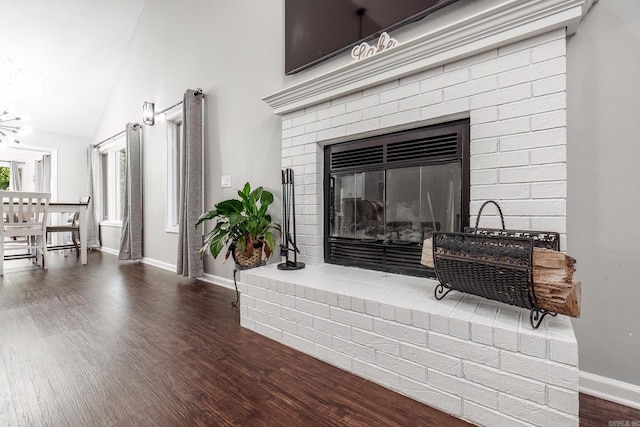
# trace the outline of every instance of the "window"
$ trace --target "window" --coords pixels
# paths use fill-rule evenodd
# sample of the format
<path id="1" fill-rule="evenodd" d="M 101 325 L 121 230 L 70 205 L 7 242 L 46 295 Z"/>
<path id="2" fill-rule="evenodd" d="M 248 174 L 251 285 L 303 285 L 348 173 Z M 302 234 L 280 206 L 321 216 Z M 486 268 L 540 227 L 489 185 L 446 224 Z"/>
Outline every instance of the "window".
<path id="1" fill-rule="evenodd" d="M 24 177 L 27 173 L 23 171 L 26 169 L 26 163 L 19 161 L 6 161 L 2 160 L 0 163 L 0 190 L 22 191 L 26 191 L 25 182 Z M 19 187 L 20 188 L 16 189 L 16 183 L 11 182 L 13 175 L 11 168 L 13 164 L 17 166 L 18 174 Z"/>
<path id="2" fill-rule="evenodd" d="M 9 188 L 10 176 L 10 167 L 6 166 L 0 166 L 0 190 L 8 190 Z"/>
<path id="3" fill-rule="evenodd" d="M 166 121 L 167 127 L 167 231 L 172 232 L 177 232 L 179 224 L 179 211 L 180 197 L 182 149 L 182 131 L 182 109 L 168 116 Z"/>
<path id="4" fill-rule="evenodd" d="M 113 143 L 101 148 L 102 189 L 101 200 L 103 221 L 118 222 L 122 221 L 123 215 L 126 178 L 126 170 L 127 154 L 125 144 L 125 137 L 117 138 Z"/>

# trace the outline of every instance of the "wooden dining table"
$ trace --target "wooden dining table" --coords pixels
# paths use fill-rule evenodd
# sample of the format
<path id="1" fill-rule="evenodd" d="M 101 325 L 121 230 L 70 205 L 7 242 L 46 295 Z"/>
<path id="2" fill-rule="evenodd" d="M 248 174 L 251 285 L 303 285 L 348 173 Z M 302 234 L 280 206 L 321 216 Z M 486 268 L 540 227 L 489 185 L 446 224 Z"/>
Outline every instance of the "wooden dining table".
<path id="1" fill-rule="evenodd" d="M 48 211 L 50 213 L 70 213 L 79 212 L 78 220 L 80 244 L 80 254 L 81 264 L 87 264 L 87 211 L 88 203 L 72 202 L 69 203 L 65 202 L 49 202 Z"/>

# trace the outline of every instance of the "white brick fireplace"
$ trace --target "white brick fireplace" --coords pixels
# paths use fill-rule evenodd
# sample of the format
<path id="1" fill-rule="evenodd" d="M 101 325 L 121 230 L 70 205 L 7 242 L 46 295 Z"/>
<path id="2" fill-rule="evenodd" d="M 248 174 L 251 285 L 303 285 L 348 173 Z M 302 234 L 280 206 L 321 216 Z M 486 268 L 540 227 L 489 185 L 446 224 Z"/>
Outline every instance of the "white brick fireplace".
<path id="1" fill-rule="evenodd" d="M 398 48 L 354 64 L 349 64 L 286 89 L 265 99 L 282 118 L 282 166 L 295 170 L 298 243 L 307 269 L 296 271 L 278 271 L 273 265 L 243 272 L 240 279 L 242 325 L 292 347 L 473 423 L 484 425 L 578 425 L 578 348 L 569 319 L 559 317 L 545 320 L 539 330 L 532 330 L 524 310 L 453 292 L 440 302 L 433 297 L 435 281 L 325 264 L 323 258 L 323 146 L 462 118 L 470 119 L 471 214 L 473 219 L 483 200 L 499 200 L 508 228 L 558 231 L 566 243 L 566 36 L 574 31 L 591 2 L 559 0 L 524 1 L 504 0 L 462 4 L 454 21 L 411 40 L 401 40 Z M 483 218 L 483 226 L 496 226 L 495 218 Z"/>

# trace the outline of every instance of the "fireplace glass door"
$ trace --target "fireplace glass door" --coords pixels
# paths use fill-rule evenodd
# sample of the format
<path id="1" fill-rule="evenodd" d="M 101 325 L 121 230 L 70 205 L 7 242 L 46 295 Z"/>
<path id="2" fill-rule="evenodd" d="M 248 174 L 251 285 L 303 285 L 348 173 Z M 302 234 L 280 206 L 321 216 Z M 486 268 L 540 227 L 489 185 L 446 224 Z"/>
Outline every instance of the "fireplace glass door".
<path id="1" fill-rule="evenodd" d="M 468 121 L 452 125 L 432 127 L 328 147 L 325 157 L 325 237 L 325 261 L 334 263 L 413 274 L 428 275 L 432 272 L 419 264 L 423 241 L 431 236 L 434 231 L 460 232 L 468 223 L 468 153 L 468 148 Z"/>
<path id="2" fill-rule="evenodd" d="M 334 187 L 334 198 L 332 208 L 334 216 L 331 226 L 331 236 L 346 238 L 377 240 L 384 240 L 384 186 L 385 180 L 384 171 L 374 171 L 332 175 L 331 179 L 335 182 Z"/>
<path id="3" fill-rule="evenodd" d="M 433 230 L 455 231 L 460 229 L 461 211 L 461 165 L 457 162 L 436 165 L 332 175 L 333 195 L 331 210 L 333 214 L 330 233 L 331 237 L 351 238 L 365 240 L 420 243 L 430 236 Z"/>

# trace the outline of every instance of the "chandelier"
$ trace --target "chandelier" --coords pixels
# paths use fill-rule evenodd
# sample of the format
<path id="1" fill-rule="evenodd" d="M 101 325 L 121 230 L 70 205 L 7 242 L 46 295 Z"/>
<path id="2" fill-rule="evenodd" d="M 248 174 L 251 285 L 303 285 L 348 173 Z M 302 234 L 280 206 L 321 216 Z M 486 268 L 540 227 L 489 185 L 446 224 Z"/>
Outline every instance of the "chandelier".
<path id="1" fill-rule="evenodd" d="M 11 114 L 9 110 L 5 109 L 0 115 L 0 142 L 11 142 L 20 143 L 20 140 L 16 138 L 23 135 L 28 132 L 28 128 L 26 128 L 19 126 L 19 122 L 23 120 L 21 117 Z"/>

